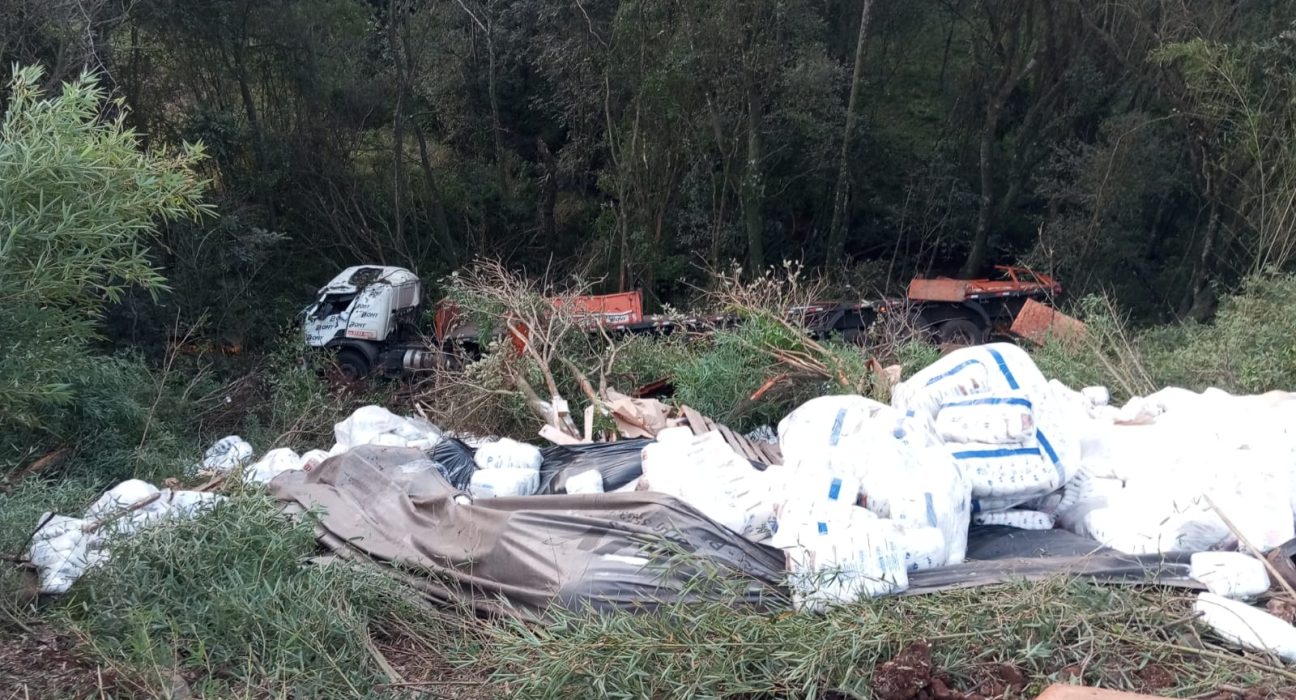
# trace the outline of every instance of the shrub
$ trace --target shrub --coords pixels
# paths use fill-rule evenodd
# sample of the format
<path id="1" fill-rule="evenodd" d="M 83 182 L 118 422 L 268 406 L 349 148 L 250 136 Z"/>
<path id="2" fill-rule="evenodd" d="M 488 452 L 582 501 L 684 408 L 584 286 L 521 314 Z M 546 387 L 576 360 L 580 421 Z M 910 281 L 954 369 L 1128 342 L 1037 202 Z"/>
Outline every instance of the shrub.
<path id="1" fill-rule="evenodd" d="M 176 474 L 184 463 L 191 462 L 202 449 L 189 427 L 195 410 L 193 399 L 197 384 L 206 385 L 207 379 L 200 374 L 166 373 L 151 369 L 136 356 L 84 356 L 69 359 L 62 368 L 69 376 L 67 387 L 69 399 L 59 410 L 49 413 L 38 426 L 11 428 L 0 448 L 0 462 L 9 465 L 8 472 L 26 466 L 57 446 L 71 448 L 71 457 L 42 475 L 48 477 L 55 473 L 87 477 L 103 485 L 133 477 L 149 479 Z"/>
<path id="2" fill-rule="evenodd" d="M 42 71 L 33 67 L 16 70 L 10 88 L 10 100 L 0 130 L 0 325 L 13 342 L 0 360 L 0 434 L 25 436 L 21 450 L 37 442 L 49 445 L 86 437 L 85 420 L 109 432 L 118 418 L 138 426 L 137 405 L 113 395 L 122 389 L 133 398 L 140 373 L 120 361 L 86 358 L 88 343 L 94 338 L 106 303 L 118 299 L 132 284 L 157 291 L 165 281 L 151 265 L 147 245 L 160 220 L 199 216 L 209 210 L 199 203 L 204 187 L 194 170 L 203 153 L 199 147 L 186 146 L 179 155 L 140 152 L 134 133 L 123 125 L 122 117 L 109 121 L 101 118 L 105 93 L 89 75 L 64 85 L 60 95 L 45 98 L 38 87 Z M 132 441 L 128 434 L 112 440 L 102 431 L 93 434 L 107 444 L 96 447 L 117 455 Z"/>

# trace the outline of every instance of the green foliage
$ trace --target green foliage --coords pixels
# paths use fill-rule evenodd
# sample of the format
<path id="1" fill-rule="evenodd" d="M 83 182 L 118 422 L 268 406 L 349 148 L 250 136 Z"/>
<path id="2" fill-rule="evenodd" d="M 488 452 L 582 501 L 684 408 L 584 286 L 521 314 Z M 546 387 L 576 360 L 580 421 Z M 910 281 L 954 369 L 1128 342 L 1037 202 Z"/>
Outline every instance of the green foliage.
<path id="1" fill-rule="evenodd" d="M 200 215 L 208 210 L 199 202 L 204 186 L 193 169 L 202 157 L 201 147 L 187 146 L 177 155 L 140 152 L 135 133 L 125 127 L 121 116 L 112 121 L 99 118 L 106 94 L 89 75 L 65 85 L 59 95 L 45 98 L 38 87 L 42 71 L 33 67 L 17 70 L 11 83 L 9 104 L 0 131 L 0 310 L 0 323 L 12 341 L 0 361 L 0 428 L 62 440 L 73 438 L 67 428 L 85 429 L 84 419 L 99 428 L 117 418 L 112 411 L 131 409 L 111 397 L 112 392 L 133 385 L 121 375 L 133 371 L 124 364 L 83 358 L 107 302 L 118 300 L 132 284 L 151 290 L 162 289 L 163 277 L 150 263 L 148 245 L 159 221 Z M 107 401 L 95 401 L 98 390 L 106 391 Z"/>
<path id="2" fill-rule="evenodd" d="M 615 346 L 615 355 L 611 357 L 611 365 L 607 374 L 608 385 L 623 392 L 628 392 L 650 383 L 662 380 L 674 380 L 682 367 L 687 366 L 696 359 L 697 353 L 702 349 L 700 343 L 693 342 L 685 333 L 662 336 L 639 335 L 630 337 Z"/>
<path id="3" fill-rule="evenodd" d="M 1083 343 L 1052 341 L 1032 353 L 1043 374 L 1073 387 L 1106 385 L 1118 401 L 1171 385 L 1199 391 L 1212 387 L 1238 393 L 1259 393 L 1296 387 L 1296 350 L 1291 341 L 1296 335 L 1296 275 L 1272 276 L 1248 277 L 1239 293 L 1225 297 L 1213 324 L 1186 322 L 1133 330 L 1110 301 L 1100 297 L 1083 298 L 1079 309 L 1088 329 Z"/>
<path id="4" fill-rule="evenodd" d="M 328 448 L 334 443 L 333 426 L 362 406 L 373 404 L 396 409 L 394 396 L 400 385 L 378 378 L 370 381 L 347 384 L 335 381 L 337 374 L 333 369 L 332 358 L 328 353 L 303 347 L 299 328 L 283 331 L 265 366 L 255 377 L 262 383 L 265 395 L 254 400 L 238 431 L 261 452 L 278 447 L 290 447 L 299 451 Z"/>
<path id="5" fill-rule="evenodd" d="M 73 399 L 55 411 L 48 411 L 38 428 L 12 427 L 0 442 L 0 462 L 8 471 L 41 457 L 44 452 L 63 445 L 72 449 L 71 458 L 57 466 L 58 473 L 88 476 L 102 485 L 130 477 L 149 478 L 174 475 L 202 452 L 191 425 L 198 409 L 192 396 L 211 387 L 206 375 L 174 372 L 169 375 L 153 370 L 136 357 L 81 355 L 67 358 L 60 370 L 70 377 L 66 387 Z"/>
<path id="6" fill-rule="evenodd" d="M 846 391 L 845 387 L 822 376 L 809 375 L 780 363 L 771 351 L 801 352 L 805 349 L 803 336 L 790 330 L 786 325 L 763 312 L 747 317 L 737 327 L 714 330 L 687 363 L 680 366 L 675 375 L 675 400 L 738 430 L 745 431 L 765 424 L 775 424 L 795 406 L 815 396 Z M 850 378 L 867 378 L 866 357 L 858 347 L 832 342 L 822 344 L 832 361 Z M 751 397 L 769 380 L 777 380 L 760 399 L 753 401 Z"/>
<path id="7" fill-rule="evenodd" d="M 1166 667 L 1177 694 L 1189 695 L 1230 682 L 1246 687 L 1265 682 L 1286 685 L 1280 676 L 1228 661 L 1232 653 L 1201 652 L 1182 643 L 1178 627 L 1190 612 L 1191 598 L 1175 592 L 1105 586 L 1060 580 L 906 597 L 876 599 L 833 609 L 822 615 L 780 614 L 744 609 L 726 602 L 674 606 L 651 613 L 559 613 L 547 627 L 506 626 L 493 635 L 493 656 L 500 666 L 494 677 L 518 696 L 531 698 L 602 697 L 773 697 L 874 696 L 871 684 L 876 669 L 911 643 L 930 643 L 933 669 L 944 675 L 951 688 L 970 690 L 987 679 L 987 669 L 1001 663 L 1017 667 L 1027 681 L 1021 695 L 1034 697 L 1052 682 L 1064 682 L 1066 667 L 1079 667 L 1084 684 L 1132 691 L 1144 689 L 1135 669 L 1147 664 Z"/>
<path id="8" fill-rule="evenodd" d="M 247 493 L 236 496 L 202 517 L 143 530 L 134 537 L 112 544 L 112 562 L 84 576 L 54 614 L 86 636 L 94 653 L 148 695 L 168 692 L 175 673 L 189 680 L 196 694 L 211 697 L 258 695 L 308 697 L 364 696 L 380 676 L 365 642 L 378 619 L 403 619 L 416 625 L 421 615 L 395 591 L 396 582 L 374 571 L 341 564 L 312 566 L 304 561 L 316 551 L 311 523 L 288 521 L 269 496 Z"/>
<path id="9" fill-rule="evenodd" d="M 1161 386 L 1170 384 L 1200 389 L 1212 386 L 1235 392 L 1260 393 L 1272 390 L 1290 390 L 1296 383 L 1296 276 L 1258 276 L 1247 279 L 1239 293 L 1224 298 L 1213 324 L 1191 324 L 1151 329 L 1141 336 L 1141 348 L 1149 371 Z"/>
<path id="10" fill-rule="evenodd" d="M 1149 393 L 1164 385 L 1149 375 L 1136 332 L 1130 328 L 1124 316 L 1108 298 L 1089 295 L 1080 301 L 1080 315 L 1087 326 L 1083 339 L 1067 339 L 1049 338 L 1045 345 L 1033 352 L 1034 360 L 1046 377 L 1055 378 L 1074 389 L 1096 385 L 1106 386 L 1117 401 Z"/>

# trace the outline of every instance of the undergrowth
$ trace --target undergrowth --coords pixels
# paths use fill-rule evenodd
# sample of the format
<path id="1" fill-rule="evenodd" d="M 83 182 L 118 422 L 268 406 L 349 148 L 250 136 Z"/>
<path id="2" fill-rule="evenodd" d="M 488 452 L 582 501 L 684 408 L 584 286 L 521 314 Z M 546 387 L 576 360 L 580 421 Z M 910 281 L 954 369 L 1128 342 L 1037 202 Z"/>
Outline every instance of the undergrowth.
<path id="1" fill-rule="evenodd" d="M 1238 292 L 1223 299 L 1213 323 L 1186 322 L 1135 330 L 1109 300 L 1098 296 L 1081 299 L 1078 310 L 1088 329 L 1083 342 L 1051 341 L 1032 354 L 1045 375 L 1073 387 L 1105 384 L 1117 401 L 1172 385 L 1198 391 L 1214 387 L 1239 394 L 1296 389 L 1296 290 L 1296 275 L 1269 276 L 1249 278 Z"/>
<path id="2" fill-rule="evenodd" d="M 390 578 L 342 563 L 323 566 L 306 561 L 317 551 L 310 523 L 287 521 L 267 495 L 252 491 L 233 498 L 201 518 L 145 529 L 130 539 L 112 544 L 112 563 L 87 574 L 51 613 L 58 621 L 76 631 L 93 653 L 143 696 L 169 693 L 178 675 L 201 697 L 354 697 L 366 695 L 383 679 L 368 642 L 385 620 L 399 619 L 412 625 L 425 618 Z"/>
<path id="3" fill-rule="evenodd" d="M 1039 584 L 1028 583 L 919 596 L 875 599 L 833 609 L 822 615 L 745 611 L 723 603 L 683 606 L 650 615 L 565 613 L 544 627 L 516 624 L 499 627 L 494 636 L 495 679 L 517 697 L 539 698 L 746 697 L 795 698 L 824 697 L 829 690 L 850 693 L 847 697 L 873 697 L 869 688 L 874 669 L 912 642 L 930 643 L 935 670 L 950 678 L 952 688 L 971 691 L 1004 663 L 1018 668 L 1028 682 L 1023 695 L 1032 698 L 1052 682 L 1077 676 L 1086 684 L 1126 690 L 1151 690 L 1140 671 L 1151 665 L 1167 670 L 1174 686 L 1155 690 L 1185 697 L 1215 690 L 1222 686 L 1289 688 L 1294 676 L 1244 660 L 1203 640 L 1190 621 L 1191 598 L 1174 591 L 1099 586 L 1075 580 L 1058 580 Z"/>

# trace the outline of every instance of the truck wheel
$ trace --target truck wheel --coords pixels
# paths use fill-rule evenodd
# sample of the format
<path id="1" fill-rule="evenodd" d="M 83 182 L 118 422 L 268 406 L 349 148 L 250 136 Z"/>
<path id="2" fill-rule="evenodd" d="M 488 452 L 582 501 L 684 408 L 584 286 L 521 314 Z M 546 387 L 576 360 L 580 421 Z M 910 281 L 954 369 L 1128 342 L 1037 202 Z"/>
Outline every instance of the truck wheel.
<path id="1" fill-rule="evenodd" d="M 944 322 L 940 327 L 940 341 L 945 344 L 967 346 L 982 344 L 985 340 L 986 333 L 974 322 L 967 319 L 955 319 Z"/>
<path id="2" fill-rule="evenodd" d="M 340 372 L 345 379 L 350 380 L 359 379 L 369 374 L 371 367 L 369 360 L 362 352 L 353 348 L 343 348 L 336 354 L 336 362 Z"/>

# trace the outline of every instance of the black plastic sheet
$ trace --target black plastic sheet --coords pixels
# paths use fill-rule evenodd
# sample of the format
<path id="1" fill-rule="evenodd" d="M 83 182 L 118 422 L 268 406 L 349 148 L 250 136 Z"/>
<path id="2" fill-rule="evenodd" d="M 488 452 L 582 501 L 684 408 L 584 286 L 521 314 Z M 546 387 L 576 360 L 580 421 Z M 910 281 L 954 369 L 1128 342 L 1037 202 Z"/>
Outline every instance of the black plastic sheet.
<path id="1" fill-rule="evenodd" d="M 462 490 L 467 490 L 472 476 L 477 469 L 473 455 L 473 450 L 460 440 L 452 438 L 443 438 L 427 453 L 429 458 L 434 462 L 442 476 L 456 488 Z"/>
<path id="2" fill-rule="evenodd" d="M 648 439 L 628 439 L 614 442 L 549 447 L 542 450 L 543 460 L 540 471 L 539 494 L 549 494 L 566 493 L 566 480 L 573 476 L 592 470 L 598 470 L 603 477 L 604 491 L 612 491 L 626 485 L 642 476 L 641 450 L 653 440 Z"/>

